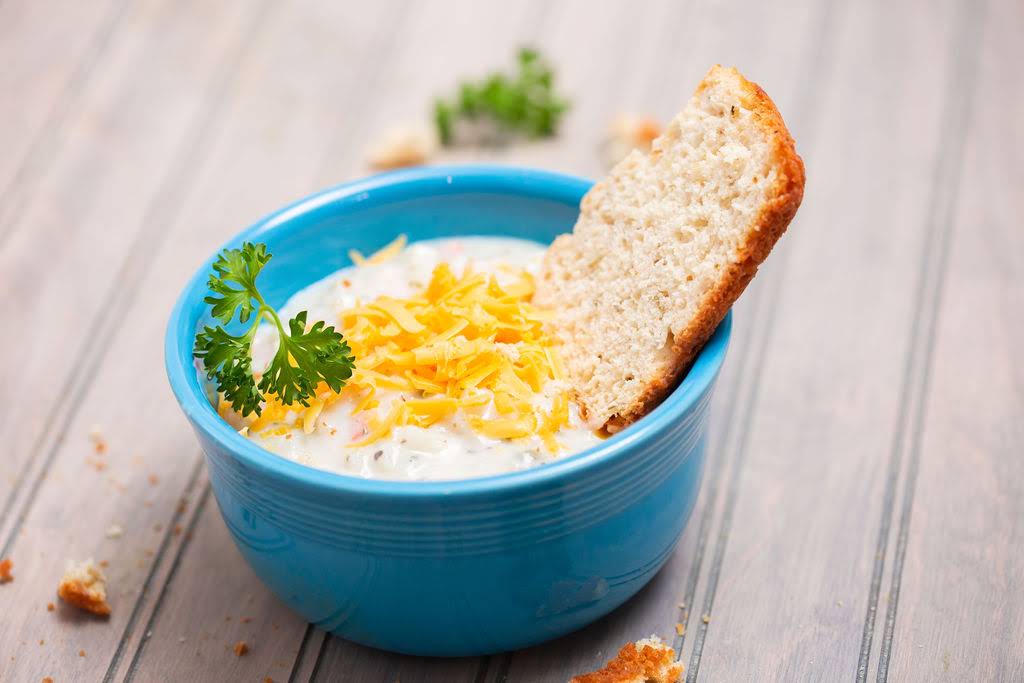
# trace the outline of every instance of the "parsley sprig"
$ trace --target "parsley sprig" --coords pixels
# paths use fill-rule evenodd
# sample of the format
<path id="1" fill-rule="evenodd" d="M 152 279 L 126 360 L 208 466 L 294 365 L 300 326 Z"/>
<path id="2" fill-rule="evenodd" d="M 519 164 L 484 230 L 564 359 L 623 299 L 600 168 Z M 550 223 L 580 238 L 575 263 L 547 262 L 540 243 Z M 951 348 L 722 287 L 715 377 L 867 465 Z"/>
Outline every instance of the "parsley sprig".
<path id="1" fill-rule="evenodd" d="M 499 72 L 494 73 L 478 83 L 466 82 L 461 85 L 457 96 L 449 101 L 440 98 L 435 104 L 434 117 L 441 143 L 447 146 L 455 143 L 455 124 L 459 117 L 472 120 L 488 119 L 504 132 L 523 134 L 530 138 L 539 138 L 554 135 L 562 115 L 569 107 L 568 101 L 554 93 L 554 77 L 552 67 L 534 50 L 522 47 L 517 56 L 519 73 L 512 77 Z"/>
<path id="2" fill-rule="evenodd" d="M 337 393 L 352 375 L 355 359 L 342 335 L 319 320 L 307 329 L 307 311 L 302 311 L 288 321 L 287 330 L 276 310 L 265 302 L 256 285 L 256 279 L 271 257 L 264 244 L 244 243 L 242 249 L 225 249 L 214 263 L 208 286 L 212 294 L 203 300 L 212 306 L 212 316 L 228 325 L 236 316 L 242 325 L 253 319 L 251 326 L 242 335 L 232 335 L 222 326 L 204 328 L 196 337 L 194 355 L 203 362 L 208 378 L 216 381 L 218 389 L 232 406 L 244 416 L 253 413 L 260 416 L 266 393 L 274 393 L 286 406 L 298 403 L 305 406 L 321 381 Z M 278 331 L 279 343 L 273 359 L 258 381 L 253 377 L 251 346 L 260 322 L 266 318 L 273 322 Z"/>

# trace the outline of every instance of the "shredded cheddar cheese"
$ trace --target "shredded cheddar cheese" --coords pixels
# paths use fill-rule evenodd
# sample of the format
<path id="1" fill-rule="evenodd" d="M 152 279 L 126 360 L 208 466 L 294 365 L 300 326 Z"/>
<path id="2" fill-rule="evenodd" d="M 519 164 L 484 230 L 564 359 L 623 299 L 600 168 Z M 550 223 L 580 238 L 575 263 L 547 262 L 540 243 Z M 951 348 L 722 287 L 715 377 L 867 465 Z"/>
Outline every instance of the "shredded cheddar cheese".
<path id="1" fill-rule="evenodd" d="M 532 276 L 524 269 L 502 266 L 502 283 L 494 275 L 467 270 L 458 276 L 447 263 L 436 265 L 428 284 L 409 298 L 382 296 L 340 312 L 338 324 L 357 360 L 353 376 L 338 394 L 322 383 L 307 405 L 284 405 L 274 396 L 268 396 L 260 416 L 246 420 L 248 432 L 272 435 L 295 428 L 309 434 L 315 431 L 322 410 L 342 398 L 353 402 L 352 412 L 366 428 L 348 445 L 361 447 L 387 437 L 398 426 L 426 427 L 458 417 L 476 433 L 494 439 L 539 438 L 551 453 L 561 450 L 554 435 L 569 424 L 569 401 L 557 347 L 544 330 L 545 314 L 530 304 L 535 289 Z M 382 263 L 400 253 L 407 243 L 403 236 L 367 258 L 353 249 L 349 256 L 359 266 Z M 222 402 L 221 413 L 231 412 Z"/>
<path id="2" fill-rule="evenodd" d="M 372 411 L 372 398 L 378 389 L 391 389 L 423 397 L 393 401 L 388 409 L 368 416 L 368 434 L 354 445 L 365 445 L 388 435 L 394 427 L 404 425 L 428 426 L 461 412 L 472 429 L 489 438 L 508 439 L 539 436 L 551 451 L 559 449 L 553 434 L 568 423 L 568 397 L 562 390 L 552 400 L 542 401 L 542 389 L 549 381 L 563 378 L 556 347 L 543 330 L 544 315 L 529 303 L 534 290 L 533 278 L 525 271 L 518 271 L 512 283 L 501 286 L 495 277 L 467 270 L 460 278 L 443 262 L 434 269 L 430 282 L 423 291 L 407 299 L 384 297 L 341 313 L 341 327 L 358 360 L 355 373 L 343 392 L 360 397 L 355 412 Z M 486 420 L 480 413 L 492 402 L 498 417 Z"/>
<path id="3" fill-rule="evenodd" d="M 399 254 L 405 246 L 407 242 L 407 237 L 403 234 L 381 249 L 368 257 L 365 256 L 357 250 L 353 249 L 349 250 L 348 254 L 353 263 L 357 265 L 372 264 L 377 264 L 382 263 Z"/>

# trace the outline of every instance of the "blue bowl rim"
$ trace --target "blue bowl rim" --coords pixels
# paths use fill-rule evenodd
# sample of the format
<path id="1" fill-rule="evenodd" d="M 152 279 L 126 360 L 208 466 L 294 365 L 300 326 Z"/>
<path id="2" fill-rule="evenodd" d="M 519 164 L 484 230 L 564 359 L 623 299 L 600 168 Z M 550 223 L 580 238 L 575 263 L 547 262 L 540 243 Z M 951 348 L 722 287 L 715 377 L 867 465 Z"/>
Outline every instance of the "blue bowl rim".
<path id="1" fill-rule="evenodd" d="M 282 478 L 305 488 L 327 492 L 421 500 L 433 497 L 474 496 L 533 489 L 559 479 L 576 477 L 631 452 L 670 427 L 673 422 L 687 414 L 711 387 L 723 364 L 731 331 L 731 311 L 723 320 L 691 366 L 683 382 L 650 413 L 626 429 L 587 449 L 529 469 L 469 479 L 434 481 L 375 480 L 316 469 L 272 453 L 240 435 L 218 415 L 201 388 L 194 364 L 179 362 L 185 343 L 186 357 L 191 361 L 195 329 L 186 326 L 190 314 L 207 291 L 206 280 L 216 254 L 279 228 L 286 229 L 291 219 L 335 202 L 368 201 L 373 193 L 405 197 L 423 196 L 424 192 L 490 192 L 576 204 L 593 182 L 580 177 L 532 168 L 484 164 L 422 167 L 384 173 L 328 188 L 304 197 L 260 219 L 217 249 L 197 270 L 179 296 L 170 316 L 165 339 L 165 363 L 170 385 L 178 403 L 194 427 L 247 467 L 269 478 Z"/>

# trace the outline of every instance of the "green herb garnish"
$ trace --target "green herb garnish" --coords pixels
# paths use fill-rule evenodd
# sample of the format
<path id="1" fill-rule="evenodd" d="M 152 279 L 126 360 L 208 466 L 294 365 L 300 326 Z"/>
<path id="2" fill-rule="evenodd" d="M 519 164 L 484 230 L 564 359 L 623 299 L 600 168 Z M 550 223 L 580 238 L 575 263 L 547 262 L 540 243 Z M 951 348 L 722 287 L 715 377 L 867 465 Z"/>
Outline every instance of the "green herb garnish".
<path id="1" fill-rule="evenodd" d="M 460 117 L 472 120 L 489 119 L 502 131 L 523 134 L 532 139 L 554 135 L 561 117 L 569 106 L 568 101 L 556 95 L 553 89 L 553 71 L 547 62 L 534 50 L 523 47 L 518 54 L 519 74 L 513 77 L 497 72 L 478 83 L 466 82 L 461 85 L 457 96 L 449 101 L 441 99 L 436 101 L 434 115 L 440 141 L 446 146 L 454 143 L 455 122 Z"/>
<path id="2" fill-rule="evenodd" d="M 276 310 L 265 302 L 254 281 L 271 257 L 264 244 L 244 243 L 241 249 L 225 249 L 214 263 L 208 286 L 213 294 L 203 300 L 212 306 L 212 316 L 229 325 L 236 315 L 243 325 L 253 317 L 253 323 L 244 334 L 234 336 L 221 327 L 206 326 L 196 337 L 194 356 L 202 360 L 208 378 L 216 380 L 218 389 L 232 406 L 244 416 L 250 413 L 261 414 L 265 394 L 273 392 L 284 405 L 300 404 L 307 407 L 319 383 L 324 382 L 337 393 L 352 375 L 355 360 L 343 336 L 320 320 L 307 329 L 307 311 L 302 311 L 289 321 L 286 329 Z M 268 318 L 276 325 L 279 339 L 278 348 L 270 364 L 257 382 L 252 372 L 251 345 L 262 318 Z"/>

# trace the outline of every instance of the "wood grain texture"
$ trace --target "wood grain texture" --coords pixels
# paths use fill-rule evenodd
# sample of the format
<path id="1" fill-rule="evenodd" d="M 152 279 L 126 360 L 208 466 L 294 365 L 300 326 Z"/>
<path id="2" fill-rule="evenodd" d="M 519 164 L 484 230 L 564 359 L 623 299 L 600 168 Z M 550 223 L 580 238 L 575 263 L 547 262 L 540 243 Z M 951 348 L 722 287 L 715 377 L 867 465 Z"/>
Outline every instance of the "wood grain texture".
<path id="1" fill-rule="evenodd" d="M 191 147 L 199 144 L 233 65 L 250 3 L 227 3 L 200 12 L 202 4 L 145 0 L 131 7 L 77 109 L 67 122 L 62 149 L 33 188 L 33 199 L 20 210 L 0 250 L 0 316 L 11 329 L 32 330 L 33 342 L 29 345 L 11 335 L 0 336 L 0 355 L 18 360 L 5 368 L 0 401 L 11 407 L 0 414 L 0 437 L 10 450 L 0 462 L 0 540 L 3 546 L 29 501 L 69 415 L 79 406 L 105 339 L 105 330 L 117 321 L 118 302 L 134 290 L 127 267 L 134 260 L 136 270 L 153 243 L 161 238 L 162 219 L 173 211 Z"/>
<path id="2" fill-rule="evenodd" d="M 136 652 L 123 670 L 126 680 L 159 680 L 165 672 L 173 671 L 178 680 L 261 680 L 266 677 L 287 681 L 299 652 L 306 623 L 300 616 L 289 610 L 265 589 L 238 553 L 204 481 L 202 487 L 203 493 L 194 523 L 186 532 L 187 551 L 181 553 L 174 571 L 154 608 L 155 616 L 146 627 Z M 248 652 L 239 658 L 232 649 L 240 642 L 247 644 Z"/>
<path id="3" fill-rule="evenodd" d="M 113 600 L 123 606 L 149 583 L 148 564 L 167 544 L 156 525 L 165 525 L 177 504 L 166 505 L 164 520 L 145 520 L 153 486 L 175 464 L 173 459 L 147 466 L 140 453 L 119 442 L 107 461 L 88 460 L 95 455 L 86 433 L 97 416 L 86 392 L 96 358 L 94 317 L 105 303 L 115 315 L 118 296 L 109 290 L 122 270 L 118 261 L 134 242 L 132 236 L 159 198 L 173 199 L 167 180 L 177 154 L 215 100 L 218 77 L 230 71 L 233 46 L 239 44 L 246 14 L 240 4 L 223 3 L 201 15 L 185 3 L 147 2 L 134 6 L 112 43 L 79 109 L 68 123 L 67 145 L 46 173 L 31 205 L 26 208 L 0 254 L 6 292 L 1 303 L 8 329 L 33 330 L 33 340 L 12 348 L 13 335 L 4 335 L 4 357 L 18 361 L 4 366 L 4 400 L 13 407 L 4 414 L 3 435 L 9 449 L 3 462 L 5 475 L 17 474 L 19 498 L 6 497 L 1 553 L 13 555 L 24 580 L 7 586 L 8 617 L 0 627 L 4 644 L 0 679 L 37 680 L 46 675 L 101 679 L 131 610 L 123 608 L 107 623 L 60 610 L 46 612 L 67 557 L 119 560 L 111 569 Z M 104 532 L 111 522 L 124 523 L 137 515 L 144 526 L 133 527 L 131 548 L 104 539 Z M 45 483 L 52 495 L 42 506 L 32 507 Z M 78 413 L 74 436 L 65 440 L 68 419 Z M 133 494 L 117 500 L 117 493 L 129 490 L 125 479 L 134 479 Z M 152 364 L 155 353 L 138 353 L 138 361 Z M 108 467 L 115 457 L 129 477 Z M 137 421 L 124 411 L 118 419 L 128 425 Z M 115 407 L 120 396 L 111 394 L 106 403 Z M 29 641 L 40 650 L 25 650 Z"/>
<path id="4" fill-rule="evenodd" d="M 952 230 L 947 273 L 941 285 L 929 385 L 914 449 L 920 460 L 907 509 L 906 551 L 888 671 L 889 679 L 1024 681 L 1024 606 L 1018 598 L 1024 578 L 1024 459 L 1024 366 L 1019 357 L 1024 340 L 1024 233 L 1018 223 L 1024 209 L 1024 161 L 1020 153 L 1024 100 L 1015 63 L 1024 16 L 1021 5 L 996 4 L 984 24 L 977 84 L 973 93 L 965 155 L 954 164 L 954 187 L 933 228 Z"/>
<path id="5" fill-rule="evenodd" d="M 0 101 L 8 104 L 0 108 L 0 139 L 3 143 L 4 154 L 0 156 L 0 186 L 6 199 L 0 207 L 0 242 L 25 194 L 59 148 L 65 124 L 79 105 L 80 99 L 95 75 L 95 69 L 120 26 L 129 0 L 101 0 L 86 3 L 70 0 L 57 3 L 35 2 L 8 2 L 0 4 L 0 62 L 5 66 L 0 71 Z"/>
<path id="6" fill-rule="evenodd" d="M 955 21 L 960 44 L 948 56 L 950 92 L 943 107 L 941 129 L 942 150 L 932 171 L 926 222 L 927 231 L 914 294 L 916 305 L 910 317 L 910 338 L 900 391 L 900 404 L 889 462 L 873 577 L 858 669 L 858 681 L 874 676 L 879 682 L 887 680 L 894 640 L 895 617 L 898 609 L 916 481 L 921 459 L 920 437 L 932 374 L 936 324 L 943 283 L 948 269 L 951 226 L 962 177 L 964 143 L 975 102 L 978 56 L 987 5 L 961 4 L 959 18 Z M 873 627 L 872 610 L 876 601 L 878 625 Z M 874 583 L 881 572 L 882 584 Z M 872 631 L 878 632 L 872 644 Z"/>
<path id="7" fill-rule="evenodd" d="M 928 5 L 931 22 L 919 22 L 925 5 L 845 4 L 836 20 L 835 67 L 819 81 L 823 124 L 810 144 L 808 192 L 796 227 L 788 237 L 789 262 L 760 355 L 748 378 L 755 404 L 733 443 L 741 457 L 736 485 L 719 531 L 722 562 L 717 581 L 702 603 L 711 615 L 698 672 L 709 679 L 762 676 L 770 680 L 836 679 L 856 674 L 889 452 L 896 431 L 900 384 L 915 306 L 918 265 L 927 253 L 930 175 L 944 148 L 943 108 L 957 94 L 948 70 L 928 68 L 961 45 L 955 5 Z"/>

